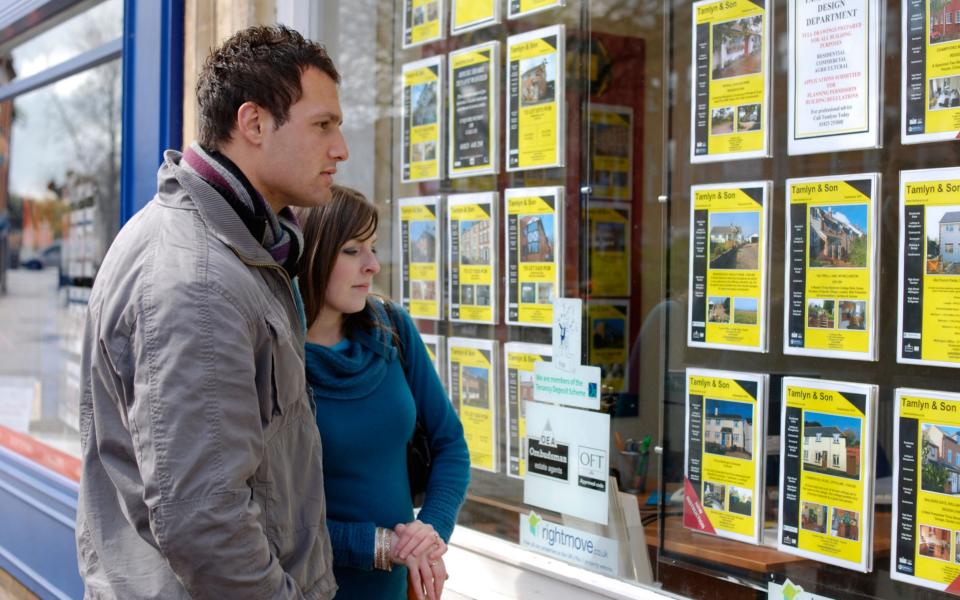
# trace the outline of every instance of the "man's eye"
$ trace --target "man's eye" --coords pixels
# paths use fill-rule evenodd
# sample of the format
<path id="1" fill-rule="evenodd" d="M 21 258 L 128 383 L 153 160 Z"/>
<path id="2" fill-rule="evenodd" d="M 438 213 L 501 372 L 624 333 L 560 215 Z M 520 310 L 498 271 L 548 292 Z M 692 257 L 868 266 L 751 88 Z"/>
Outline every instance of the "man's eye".
<path id="1" fill-rule="evenodd" d="M 318 125 L 324 130 L 328 128 L 330 124 L 330 121 L 323 121 L 318 123 Z"/>

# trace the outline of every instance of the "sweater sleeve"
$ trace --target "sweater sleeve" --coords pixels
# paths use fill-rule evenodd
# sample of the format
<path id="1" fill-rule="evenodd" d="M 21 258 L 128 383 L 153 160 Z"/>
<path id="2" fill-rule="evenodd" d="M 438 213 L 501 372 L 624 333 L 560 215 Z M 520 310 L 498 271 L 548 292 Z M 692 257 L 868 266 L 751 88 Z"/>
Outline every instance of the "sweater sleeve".
<path id="1" fill-rule="evenodd" d="M 333 564 L 338 567 L 348 567 L 368 571 L 373 570 L 374 566 L 375 534 L 376 526 L 371 522 L 349 522 L 333 520 L 328 518 L 326 522 L 331 541 L 333 556 Z"/>
<path id="2" fill-rule="evenodd" d="M 396 323 L 403 349 L 406 374 L 417 408 L 428 434 L 432 459 L 432 463 L 423 506 L 418 515 L 418 519 L 433 526 L 445 541 L 449 541 L 468 487 L 470 475 L 469 455 L 461 423 L 443 386 L 411 318 L 402 308 L 392 305 Z"/>

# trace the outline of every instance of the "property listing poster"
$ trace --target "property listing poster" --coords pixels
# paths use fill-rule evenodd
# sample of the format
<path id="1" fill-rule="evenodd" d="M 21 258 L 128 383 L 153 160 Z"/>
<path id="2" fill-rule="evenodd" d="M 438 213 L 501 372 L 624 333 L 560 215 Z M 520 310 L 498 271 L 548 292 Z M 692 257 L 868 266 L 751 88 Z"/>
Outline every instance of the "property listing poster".
<path id="1" fill-rule="evenodd" d="M 686 371 L 687 389 L 686 402 L 683 524 L 692 530 L 759 545 L 763 526 L 765 450 L 765 411 L 767 395 L 767 375 L 691 368 Z"/>
<path id="2" fill-rule="evenodd" d="M 587 314 L 590 338 L 588 356 L 589 365 L 601 367 L 601 380 L 603 392 L 621 392 L 626 390 L 629 349 L 629 306 L 626 300 L 592 300 L 587 301 Z"/>
<path id="3" fill-rule="evenodd" d="M 691 161 L 695 163 L 769 156 L 769 8 L 766 0 L 701 0 L 693 3 L 694 18 L 693 55 L 694 98 L 691 104 Z"/>
<path id="4" fill-rule="evenodd" d="M 401 294 L 402 303 L 413 318 L 437 320 L 441 319 L 441 302 L 440 199 L 439 195 L 426 197 L 404 198 L 398 200 L 401 252 L 400 256 Z"/>
<path id="5" fill-rule="evenodd" d="M 443 38 L 443 16 L 444 4 L 443 0 L 403 0 L 403 25 L 402 44 L 403 48 L 408 48 Z"/>
<path id="6" fill-rule="evenodd" d="M 455 35 L 501 22 L 500 0 L 452 0 L 451 32 Z"/>
<path id="7" fill-rule="evenodd" d="M 788 300 L 784 303 L 784 353 L 869 360 L 876 360 L 878 226 L 877 196 L 879 188 L 879 173 L 787 180 L 786 248 L 785 291 Z"/>
<path id="8" fill-rule="evenodd" d="M 552 327 L 553 314 L 552 299 L 560 295 L 562 268 L 561 261 L 563 246 L 561 218 L 563 214 L 563 187 L 544 187 L 540 188 L 512 188 L 505 190 L 505 199 L 507 267 L 507 303 L 506 320 L 508 324 Z"/>
<path id="9" fill-rule="evenodd" d="M 470 458 L 471 467 L 492 472 L 498 471 L 497 407 L 497 374 L 495 369 L 496 341 L 451 337 L 447 340 L 448 354 L 448 382 L 451 398 L 461 420 Z"/>
<path id="10" fill-rule="evenodd" d="M 901 143 L 906 144 L 955 139 L 960 131 L 960 32 L 952 22 L 952 4 L 933 0 L 905 0 L 902 4 L 902 70 Z"/>
<path id="11" fill-rule="evenodd" d="M 499 42 L 490 42 L 450 53 L 450 120 L 448 173 L 451 178 L 497 173 L 499 131 L 498 120 Z"/>
<path id="12" fill-rule="evenodd" d="M 691 187 L 691 201 L 688 345 L 760 352 L 767 352 L 766 317 L 768 281 L 770 181 L 749 182 Z"/>
<path id="13" fill-rule="evenodd" d="M 443 367 L 443 360 L 445 356 L 445 340 L 444 336 L 422 333 L 420 335 L 426 348 L 429 357 L 442 383 L 446 385 L 445 381 L 446 371 Z"/>
<path id="14" fill-rule="evenodd" d="M 564 79 L 565 57 L 565 26 L 556 25 L 508 37 L 507 78 L 508 91 L 507 171 L 563 166 L 565 146 L 564 140 L 565 92 Z"/>
<path id="15" fill-rule="evenodd" d="M 522 17 L 556 7 L 563 6 L 566 0 L 507 0 L 508 10 L 508 18 L 513 19 Z"/>
<path id="16" fill-rule="evenodd" d="M 879 66 L 880 44 L 879 28 L 881 5 L 878 0 L 790 0 L 789 119 L 788 154 L 793 155 L 877 147 L 880 142 L 880 75 Z"/>
<path id="17" fill-rule="evenodd" d="M 954 367 L 960 367 L 960 305 L 956 300 L 960 295 L 960 168 L 901 171 L 900 186 L 900 222 L 898 298 L 899 306 L 897 357 L 899 362 Z"/>
<path id="18" fill-rule="evenodd" d="M 497 206 L 499 199 L 497 192 L 450 195 L 447 201 L 448 246 L 449 250 L 448 269 L 449 318 L 453 321 L 487 323 L 496 323 L 498 315 L 497 305 L 498 289 L 497 257 L 499 224 Z"/>
<path id="19" fill-rule="evenodd" d="M 526 406 L 527 460 L 523 498 L 524 503 L 604 525 L 608 523 L 610 414 L 533 402 L 527 402 Z"/>
<path id="20" fill-rule="evenodd" d="M 924 390 L 900 388 L 895 393 L 894 445 L 895 449 L 890 573 L 892 578 L 960 595 L 960 395 Z"/>
<path id="21" fill-rule="evenodd" d="M 633 167 L 633 113 L 632 108 L 599 104 L 590 104 L 590 179 L 593 199 L 627 202 L 632 201 Z"/>
<path id="22" fill-rule="evenodd" d="M 533 401 L 534 395 L 534 364 L 543 361 L 549 362 L 552 352 L 552 346 L 544 344 L 530 344 L 518 342 L 508 342 L 503 345 L 504 354 L 506 413 L 506 433 L 507 476 L 523 479 L 526 472 L 526 424 L 525 420 L 526 402 Z"/>
<path id="23" fill-rule="evenodd" d="M 630 257 L 631 253 L 631 210 L 629 206 L 617 203 L 598 202 L 589 203 L 588 216 L 590 243 L 589 281 L 588 286 L 593 297 L 629 296 L 631 283 Z"/>
<path id="24" fill-rule="evenodd" d="M 815 379 L 784 377 L 782 384 L 778 550 L 863 572 L 872 571 L 873 477 L 874 470 L 876 386 Z"/>
<path id="25" fill-rule="evenodd" d="M 401 176 L 403 182 L 438 180 L 441 176 L 442 103 L 443 79 L 443 56 L 439 55 L 404 65 L 402 69 L 402 120 Z"/>

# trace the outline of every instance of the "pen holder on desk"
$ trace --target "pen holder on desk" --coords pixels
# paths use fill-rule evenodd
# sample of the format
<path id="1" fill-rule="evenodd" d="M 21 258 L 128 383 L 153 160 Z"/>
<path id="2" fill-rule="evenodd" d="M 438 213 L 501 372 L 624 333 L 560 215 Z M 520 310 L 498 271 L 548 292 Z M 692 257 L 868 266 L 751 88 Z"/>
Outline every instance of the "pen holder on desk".
<path id="1" fill-rule="evenodd" d="M 621 491 L 632 493 L 639 493 L 637 472 L 641 456 L 638 451 L 628 450 L 623 450 L 618 452 L 618 458 L 619 462 L 618 467 L 619 475 L 618 484 Z"/>

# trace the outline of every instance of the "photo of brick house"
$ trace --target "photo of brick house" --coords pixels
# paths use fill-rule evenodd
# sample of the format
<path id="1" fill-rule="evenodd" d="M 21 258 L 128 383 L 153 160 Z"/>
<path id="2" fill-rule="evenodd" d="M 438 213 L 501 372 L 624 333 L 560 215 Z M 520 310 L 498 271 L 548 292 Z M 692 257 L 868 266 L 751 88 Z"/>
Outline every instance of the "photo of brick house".
<path id="1" fill-rule="evenodd" d="M 409 235 L 411 240 L 410 259 L 411 263 L 427 263 L 436 261 L 436 248 L 437 244 L 436 231 L 436 227 L 434 221 L 415 221 L 410 224 L 410 231 Z"/>
<path id="2" fill-rule="evenodd" d="M 924 423 L 921 429 L 922 460 L 921 465 L 921 488 L 926 491 L 954 495 L 960 494 L 960 428 L 936 424 Z"/>
<path id="3" fill-rule="evenodd" d="M 462 404 L 468 406 L 480 408 L 489 408 L 489 373 L 488 369 L 481 367 L 470 367 L 462 366 L 460 387 Z"/>
<path id="4" fill-rule="evenodd" d="M 809 209 L 809 250 L 811 267 L 835 267 L 862 268 L 866 267 L 866 225 L 867 205 L 844 205 L 835 207 L 815 206 Z"/>
<path id="5" fill-rule="evenodd" d="M 554 258 L 554 215 L 530 215 L 520 217 L 518 223 L 520 234 L 520 261 L 525 262 L 552 262 Z"/>
<path id="6" fill-rule="evenodd" d="M 491 233 L 490 220 L 478 220 L 476 221 L 463 221 L 460 225 L 459 247 L 460 257 L 460 263 L 466 265 L 485 265 L 490 264 L 491 254 Z"/>
<path id="7" fill-rule="evenodd" d="M 929 41 L 933 44 L 954 40 L 960 38 L 960 0 L 934 0 L 929 3 L 930 26 Z"/>

